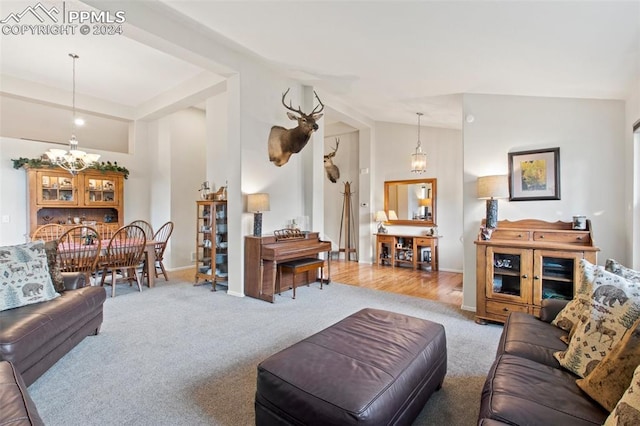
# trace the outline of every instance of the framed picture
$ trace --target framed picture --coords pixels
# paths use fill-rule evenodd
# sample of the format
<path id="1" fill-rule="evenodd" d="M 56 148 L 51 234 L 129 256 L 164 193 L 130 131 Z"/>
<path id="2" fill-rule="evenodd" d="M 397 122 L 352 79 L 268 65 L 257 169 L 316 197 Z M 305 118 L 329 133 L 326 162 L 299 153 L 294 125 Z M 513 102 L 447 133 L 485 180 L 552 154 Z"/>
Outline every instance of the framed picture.
<path id="1" fill-rule="evenodd" d="M 546 149 L 517 152 L 512 152 L 508 154 L 509 167 L 509 179 L 510 201 L 543 200 L 560 200 L 560 157 L 559 148 L 552 148 Z"/>

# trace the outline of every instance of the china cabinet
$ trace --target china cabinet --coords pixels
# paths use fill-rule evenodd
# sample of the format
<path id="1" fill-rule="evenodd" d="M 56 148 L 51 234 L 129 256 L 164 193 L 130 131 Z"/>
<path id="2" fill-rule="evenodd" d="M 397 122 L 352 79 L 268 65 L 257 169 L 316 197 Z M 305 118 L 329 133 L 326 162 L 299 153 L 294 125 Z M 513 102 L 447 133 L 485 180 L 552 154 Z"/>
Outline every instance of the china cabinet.
<path id="1" fill-rule="evenodd" d="M 67 226 L 71 226 L 81 222 L 89 222 L 111 233 L 124 224 L 124 173 L 112 171 L 105 172 L 89 169 L 80 172 L 74 175 L 65 170 L 57 168 L 26 168 L 28 183 L 29 217 L 29 236 L 40 226 L 49 223 L 56 223 Z"/>
<path id="2" fill-rule="evenodd" d="M 378 265 L 403 266 L 408 266 L 414 269 L 421 269 L 424 267 L 430 267 L 432 271 L 438 271 L 438 242 L 439 236 L 391 235 L 393 234 L 376 234 L 376 261 Z"/>
<path id="3" fill-rule="evenodd" d="M 227 259 L 228 255 L 227 222 L 227 201 L 197 201 L 196 234 L 196 244 L 195 259 L 196 267 L 195 284 L 212 283 L 212 291 L 216 291 L 216 284 L 227 285 L 228 277 Z"/>
<path id="4" fill-rule="evenodd" d="M 584 258 L 595 265 L 598 248 L 594 245 L 590 222 L 587 221 L 587 230 L 572 230 L 572 222 L 557 222 L 553 223 L 536 220 L 523 220 L 515 222 L 499 221 L 498 226 L 486 240 L 487 234 L 480 233 L 475 243 L 477 247 L 476 271 L 477 289 L 476 323 L 484 323 L 488 320 L 504 322 L 510 312 L 516 311 L 539 315 L 542 300 L 552 298 L 567 300 L 572 299 L 579 279 L 578 270 L 579 260 Z"/>

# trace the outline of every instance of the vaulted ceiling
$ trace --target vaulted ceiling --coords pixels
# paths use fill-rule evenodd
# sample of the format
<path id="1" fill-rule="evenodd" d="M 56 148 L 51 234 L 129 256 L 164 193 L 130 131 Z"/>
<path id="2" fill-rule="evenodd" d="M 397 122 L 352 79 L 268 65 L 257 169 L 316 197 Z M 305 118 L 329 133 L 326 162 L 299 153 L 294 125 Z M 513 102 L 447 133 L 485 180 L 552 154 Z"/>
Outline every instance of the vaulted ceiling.
<path id="1" fill-rule="evenodd" d="M 177 18 L 196 21 L 293 77 L 326 92 L 374 120 L 414 124 L 417 110 L 425 113 L 422 124 L 458 128 L 462 123 L 460 94 L 469 93 L 610 99 L 625 99 L 640 76 L 640 1 L 545 2 L 535 1 L 492 2 L 486 1 L 303 1 L 162 1 Z M 201 66 L 156 50 L 122 35 L 102 36 L 50 36 L 2 35 L 0 42 L 0 91 L 14 93 L 30 82 L 61 90 L 69 90 L 71 82 L 71 62 L 67 53 L 79 53 L 77 87 L 79 94 L 134 109 L 208 71 Z M 0 19 L 23 10 L 35 2 L 1 1 Z M 89 9 L 88 5 L 75 1 L 66 1 L 66 8 Z M 61 2 L 41 1 L 45 7 L 60 6 Z"/>

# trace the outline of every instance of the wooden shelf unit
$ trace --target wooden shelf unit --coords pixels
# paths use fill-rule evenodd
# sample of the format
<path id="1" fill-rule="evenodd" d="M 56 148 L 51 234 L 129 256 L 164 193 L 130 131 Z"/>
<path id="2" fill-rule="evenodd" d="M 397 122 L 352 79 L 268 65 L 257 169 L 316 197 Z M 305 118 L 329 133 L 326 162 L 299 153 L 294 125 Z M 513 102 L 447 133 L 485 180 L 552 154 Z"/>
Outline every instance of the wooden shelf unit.
<path id="1" fill-rule="evenodd" d="M 228 262 L 227 201 L 223 200 L 205 200 L 197 201 L 196 238 L 195 262 L 196 266 L 195 285 L 198 285 L 200 280 L 204 283 L 208 282 L 212 283 L 212 291 L 216 291 L 216 284 L 227 285 L 228 281 Z"/>
<path id="2" fill-rule="evenodd" d="M 593 241 L 590 221 L 587 221 L 587 230 L 573 230 L 571 222 L 550 222 L 528 219 L 514 222 L 506 221 L 499 221 L 489 240 L 484 240 L 480 232 L 475 243 L 477 247 L 476 268 L 477 290 L 476 322 L 483 324 L 489 321 L 504 322 L 511 311 L 516 311 L 539 315 L 542 300 L 548 298 L 573 299 L 575 292 L 575 287 L 579 280 L 578 269 L 579 260 L 584 258 L 595 265 L 598 250 Z"/>
<path id="3" fill-rule="evenodd" d="M 111 233 L 124 225 L 124 174 L 120 172 L 104 172 L 91 169 L 87 169 L 74 175 L 62 168 L 35 168 L 25 167 L 28 181 L 29 218 L 29 236 L 40 226 L 49 223 L 58 223 L 68 227 L 75 226 L 73 218 L 78 217 L 85 221 L 95 222 L 98 230 L 108 229 Z"/>
<path id="4" fill-rule="evenodd" d="M 402 266 L 409 266 L 416 270 L 425 267 L 430 267 L 432 271 L 438 271 L 438 242 L 439 236 L 426 236 L 406 235 L 384 234 L 376 234 L 376 263 L 379 265 Z"/>

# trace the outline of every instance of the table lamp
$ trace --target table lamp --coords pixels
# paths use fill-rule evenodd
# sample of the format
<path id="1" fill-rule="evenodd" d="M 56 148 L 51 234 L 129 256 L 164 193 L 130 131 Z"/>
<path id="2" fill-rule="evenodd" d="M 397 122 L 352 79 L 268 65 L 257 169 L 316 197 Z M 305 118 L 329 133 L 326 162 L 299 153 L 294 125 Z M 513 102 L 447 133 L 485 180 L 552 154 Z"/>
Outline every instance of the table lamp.
<path id="1" fill-rule="evenodd" d="M 378 229 L 377 233 L 387 233 L 387 231 L 383 224 L 383 222 L 384 222 L 388 221 L 387 214 L 383 211 L 377 211 L 374 216 L 374 220 L 378 222 L 379 222 Z"/>
<path id="2" fill-rule="evenodd" d="M 266 211 L 270 211 L 270 205 L 269 194 L 265 193 L 258 193 L 254 194 L 249 194 L 247 197 L 247 212 L 254 212 L 254 226 L 253 235 L 257 237 L 261 237 L 262 231 L 262 212 Z"/>
<path id="3" fill-rule="evenodd" d="M 507 175 L 492 175 L 477 178 L 477 191 L 479 199 L 486 199 L 486 227 L 493 229 L 497 228 L 498 216 L 498 198 L 508 198 L 509 195 Z"/>
<path id="4" fill-rule="evenodd" d="M 424 220 L 428 219 L 429 213 L 429 206 L 431 206 L 431 198 L 421 198 L 418 203 L 421 208 L 425 208 L 424 209 L 422 216 Z"/>

